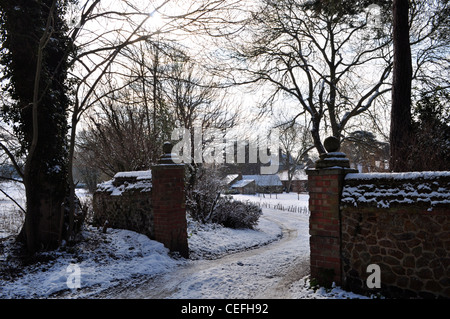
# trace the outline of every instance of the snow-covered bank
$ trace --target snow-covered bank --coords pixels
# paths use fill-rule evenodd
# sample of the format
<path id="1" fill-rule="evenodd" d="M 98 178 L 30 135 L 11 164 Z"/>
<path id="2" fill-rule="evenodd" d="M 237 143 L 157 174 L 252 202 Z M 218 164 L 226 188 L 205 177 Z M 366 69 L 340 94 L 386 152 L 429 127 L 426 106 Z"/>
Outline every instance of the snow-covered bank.
<path id="1" fill-rule="evenodd" d="M 93 296 L 120 283 L 120 281 L 142 277 L 148 278 L 163 274 L 172 270 L 178 266 L 186 265 L 189 261 L 185 259 L 173 257 L 161 243 L 151 240 L 146 236 L 128 230 L 108 229 L 104 235 L 100 229 L 88 226 L 82 233 L 83 239 L 80 243 L 73 247 L 67 247 L 54 252 L 42 253 L 37 259 L 42 261 L 34 262 L 29 265 L 21 265 L 9 259 L 8 255 L 13 244 L 13 238 L 4 239 L 0 248 L 0 259 L 2 263 L 0 270 L 0 298 L 41 298 L 56 297 L 62 292 L 67 297 L 80 297 L 84 298 Z M 265 221 L 261 221 L 261 229 L 253 230 L 235 230 L 216 225 L 203 225 L 190 221 L 188 232 L 192 259 L 217 258 L 226 254 L 264 245 L 275 240 L 281 236 L 281 230 L 276 224 Z M 77 265 L 80 270 L 80 279 L 81 289 L 71 291 L 66 283 L 73 277 L 73 270 L 67 267 L 73 264 Z"/>
<path id="2" fill-rule="evenodd" d="M 120 283 L 121 281 L 141 277 L 149 278 L 169 272 L 175 267 L 184 265 L 190 261 L 180 258 L 174 258 L 161 243 L 151 240 L 145 236 L 128 230 L 108 229 L 105 234 L 99 229 L 88 226 L 82 232 L 83 240 L 74 247 L 67 247 L 54 252 L 43 253 L 31 265 L 21 265 L 22 261 L 17 260 L 13 261 L 7 256 L 14 247 L 12 238 L 4 238 L 0 244 L 0 298 L 40 298 L 57 297 L 62 293 L 65 297 L 84 298 L 93 296 Z M 188 238 L 192 259 L 213 259 L 234 252 L 265 245 L 278 239 L 282 235 L 279 226 L 263 219 L 255 230 L 232 229 L 223 227 L 219 225 L 202 225 L 189 219 Z M 81 289 L 71 291 L 66 284 L 73 276 L 72 263 L 80 268 L 80 279 Z"/>
<path id="3" fill-rule="evenodd" d="M 257 227 L 253 230 L 247 229 L 235 229 L 227 228 L 217 224 L 201 224 L 188 218 L 188 241 L 190 249 L 190 259 L 215 259 L 228 254 L 262 246 L 270 243 L 282 237 L 282 231 L 278 225 L 261 217 Z"/>
<path id="4" fill-rule="evenodd" d="M 115 285 L 118 281 L 135 277 L 139 275 L 154 276 L 165 272 L 169 270 L 183 262 L 170 257 L 167 249 L 160 243 L 150 240 L 146 236 L 131 231 L 110 229 L 105 234 L 93 227 L 87 227 L 82 233 L 83 239 L 79 244 L 52 252 L 42 253 L 27 265 L 27 261 L 17 260 L 10 260 L 3 254 L 2 266 L 0 276 L 0 298 L 46 298 L 51 297 L 58 293 L 69 289 L 75 281 L 74 269 L 68 266 L 76 265 L 80 271 L 80 297 L 85 297 Z M 12 239 L 8 239 L 5 246 L 12 245 Z"/>

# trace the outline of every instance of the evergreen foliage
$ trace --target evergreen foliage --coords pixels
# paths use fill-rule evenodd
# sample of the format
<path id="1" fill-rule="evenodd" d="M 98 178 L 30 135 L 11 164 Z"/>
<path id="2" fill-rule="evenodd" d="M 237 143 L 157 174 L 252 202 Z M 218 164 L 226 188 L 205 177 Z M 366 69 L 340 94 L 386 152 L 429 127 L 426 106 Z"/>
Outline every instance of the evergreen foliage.
<path id="1" fill-rule="evenodd" d="M 58 245 L 67 234 L 67 213 L 61 208 L 65 206 L 68 192 L 68 148 L 67 135 L 68 131 L 67 114 L 70 105 L 69 90 L 67 83 L 68 56 L 73 48 L 71 41 L 67 34 L 67 26 L 64 18 L 67 1 L 44 0 L 40 1 L 14 0 L 5 0 L 0 3 L 1 16 L 0 24 L 2 48 L 0 59 L 4 75 L 2 89 L 10 96 L 9 103 L 3 105 L 1 117 L 12 125 L 21 145 L 20 151 L 15 155 L 26 157 L 25 167 L 22 173 L 26 190 L 27 204 L 26 222 L 19 237 L 27 244 L 28 250 L 32 252 L 44 248 L 52 248 Z"/>

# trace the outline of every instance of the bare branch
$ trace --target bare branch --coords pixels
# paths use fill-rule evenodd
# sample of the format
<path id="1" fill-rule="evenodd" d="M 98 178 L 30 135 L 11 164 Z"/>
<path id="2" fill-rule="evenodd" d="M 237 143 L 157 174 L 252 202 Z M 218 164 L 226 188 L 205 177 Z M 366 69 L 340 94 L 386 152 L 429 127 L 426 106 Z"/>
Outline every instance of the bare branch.
<path id="1" fill-rule="evenodd" d="M 8 194 L 0 188 L 0 192 L 2 193 L 16 205 L 24 214 L 26 214 L 26 210 L 13 198 Z"/>

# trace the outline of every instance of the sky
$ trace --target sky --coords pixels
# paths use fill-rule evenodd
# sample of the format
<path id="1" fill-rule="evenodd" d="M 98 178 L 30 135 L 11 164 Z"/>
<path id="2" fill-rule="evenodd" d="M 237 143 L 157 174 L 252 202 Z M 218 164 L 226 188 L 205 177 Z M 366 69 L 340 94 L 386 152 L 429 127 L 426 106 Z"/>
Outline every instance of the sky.
<path id="1" fill-rule="evenodd" d="M 227 54 L 223 47 L 218 47 L 208 36 L 189 33 L 182 29 L 187 28 L 191 30 L 197 28 L 197 34 L 200 29 L 193 25 L 189 19 L 185 20 L 173 18 L 187 15 L 188 18 L 200 18 L 219 23 L 221 18 L 207 18 L 207 15 L 189 14 L 209 1 L 156 0 L 154 1 L 134 0 L 125 1 L 121 0 L 101 0 L 102 11 L 109 10 L 116 10 L 120 12 L 140 12 L 129 20 L 125 20 L 121 17 L 114 15 L 115 20 L 108 20 L 104 19 L 99 22 L 93 22 L 86 26 L 84 40 L 106 30 L 110 33 L 98 39 L 95 44 L 106 45 L 109 41 L 116 42 L 127 38 L 131 29 L 145 19 L 145 26 L 146 34 L 157 39 L 173 39 L 192 52 L 193 57 L 203 63 L 207 63 L 208 54 L 214 53 Z M 301 109 L 296 101 L 285 96 L 280 96 L 276 104 L 275 112 L 263 118 L 258 118 L 256 126 L 248 119 L 254 119 L 259 113 L 258 106 L 265 97 L 269 96 L 271 92 L 268 86 L 261 85 L 257 87 L 242 87 L 230 89 L 227 94 L 236 106 L 243 114 L 243 124 L 238 128 L 241 135 L 252 135 L 256 127 L 261 130 L 268 130 L 275 122 L 279 122 L 279 118 L 287 118 L 295 116 Z M 375 113 L 382 118 L 377 124 L 382 134 L 375 133 L 382 141 L 388 136 L 389 128 L 389 121 L 390 93 L 386 93 L 367 113 L 361 115 L 354 123 L 355 128 L 366 126 L 365 129 L 370 129 L 370 117 Z M 234 11 L 234 20 L 246 10 L 246 6 L 255 4 L 255 1 L 240 1 L 238 9 Z M 365 81 L 370 75 L 375 73 L 366 68 L 354 76 L 361 82 Z M 374 20 L 376 24 L 378 11 L 374 8 Z M 212 1 L 212 5 L 208 8 L 213 7 L 220 1 Z M 92 62 L 98 61 L 98 57 L 92 56 Z M 76 16 L 77 8 L 73 10 Z M 115 28 L 116 32 L 110 32 Z"/>
<path id="2" fill-rule="evenodd" d="M 120 12 L 140 12 L 129 20 L 125 20 L 117 15 L 112 15 L 114 19 L 103 19 L 91 22 L 83 29 L 80 41 L 92 38 L 104 31 L 108 31 L 108 34 L 96 39 L 93 45 L 106 46 L 108 42 L 122 41 L 129 35 L 129 31 L 144 19 L 147 32 L 156 37 L 172 37 L 194 52 L 197 56 L 208 51 L 217 51 L 217 47 L 207 42 L 207 37 L 193 37 L 180 30 L 174 33 L 176 26 L 173 22 L 173 16 L 180 16 L 193 11 L 208 1 L 164 0 L 101 0 L 100 5 L 100 13 L 108 10 Z M 240 88 L 235 88 L 228 93 L 234 98 L 237 105 L 244 114 L 245 119 L 252 118 L 260 112 L 255 106 L 261 101 L 261 97 L 267 96 L 269 92 L 265 87 L 261 86 L 254 92 Z M 382 98 L 387 102 L 378 101 L 376 107 L 370 111 L 380 110 L 384 119 L 380 122 L 383 131 L 387 133 L 389 129 L 389 123 L 388 110 L 383 105 L 389 105 L 389 93 Z M 282 113 L 286 113 L 290 116 L 295 115 L 299 104 L 283 96 L 278 102 L 278 110 Z M 81 8 L 84 3 L 90 4 L 94 0 L 81 0 L 78 5 L 70 5 L 68 17 L 70 23 L 74 28 L 78 25 Z M 259 127 L 266 129 L 272 124 L 272 120 L 278 116 L 271 116 L 263 122 L 259 118 Z M 256 1 L 236 1 L 239 5 L 239 10 L 245 11 L 246 6 L 253 5 Z M 85 61 L 96 63 L 101 58 L 91 54 Z M 248 127 L 249 135 L 255 127 L 249 127 L 247 122 L 243 125 Z M 95 78 L 96 72 L 92 72 L 90 79 Z M 219 1 L 212 1 L 213 6 Z M 165 31 L 171 30 L 170 34 Z M 374 13 L 377 14 L 376 7 Z M 286 106 L 280 108 L 280 105 Z"/>
<path id="3" fill-rule="evenodd" d="M 191 53 L 194 58 L 202 55 L 201 61 L 206 61 L 205 55 L 217 50 L 213 43 L 206 44 L 209 38 L 204 36 L 195 36 L 191 33 L 187 33 L 184 29 L 189 22 L 179 19 L 173 19 L 178 16 L 198 17 L 199 13 L 195 13 L 203 1 L 169 1 L 165 0 L 157 1 L 143 1 L 135 0 L 130 2 L 136 6 L 132 8 L 123 1 L 116 0 L 102 1 L 98 11 L 101 12 L 110 11 L 128 12 L 137 10 L 140 14 L 132 17 L 131 21 L 116 15 L 108 15 L 115 19 L 98 19 L 87 24 L 80 33 L 78 43 L 90 43 L 89 49 L 108 45 L 115 42 L 125 40 L 129 35 L 130 30 L 145 19 L 143 27 L 144 32 L 140 32 L 139 35 L 145 35 L 158 40 L 163 39 L 176 41 Z M 254 118 L 260 112 L 254 107 L 259 101 L 260 97 L 264 95 L 264 87 L 257 88 L 256 92 L 249 92 L 247 88 L 238 87 L 228 89 L 226 93 L 232 107 L 242 112 L 244 119 Z M 89 74 L 88 81 L 92 83 L 100 72 L 101 68 L 93 72 L 92 66 L 89 71 L 81 68 L 74 70 L 84 76 Z M 82 8 L 78 6 L 70 10 L 69 20 L 74 21 L 75 28 Z M 246 120 L 243 125 L 238 129 L 241 135 L 253 135 L 254 127 L 250 127 Z M 84 60 L 92 64 L 98 64 L 104 59 L 104 55 L 88 55 Z M 258 119 L 258 126 L 259 130 L 266 130 L 271 126 L 270 119 Z M 80 91 L 80 97 L 84 95 L 86 91 Z M 190 24 L 189 29 L 197 28 Z M 179 29 L 181 24 L 183 29 Z M 92 42 L 88 41 L 96 39 Z"/>

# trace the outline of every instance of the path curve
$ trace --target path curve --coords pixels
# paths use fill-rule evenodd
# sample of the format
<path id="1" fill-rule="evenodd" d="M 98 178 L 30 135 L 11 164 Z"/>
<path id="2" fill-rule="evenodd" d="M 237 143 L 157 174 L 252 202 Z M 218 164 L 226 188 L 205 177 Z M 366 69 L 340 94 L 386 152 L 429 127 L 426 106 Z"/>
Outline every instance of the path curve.
<path id="1" fill-rule="evenodd" d="M 276 224 L 281 228 L 283 235 L 281 239 L 265 246 L 231 254 L 214 260 L 197 260 L 191 261 L 169 273 L 158 276 L 133 285 L 120 285 L 102 292 L 97 298 L 137 298 L 141 299 L 184 298 L 243 298 L 265 299 L 274 298 L 290 298 L 289 285 L 309 274 L 309 247 L 304 247 L 310 237 L 305 234 L 299 234 L 298 223 L 307 222 L 307 216 L 299 214 L 287 214 L 265 208 L 262 217 Z"/>

